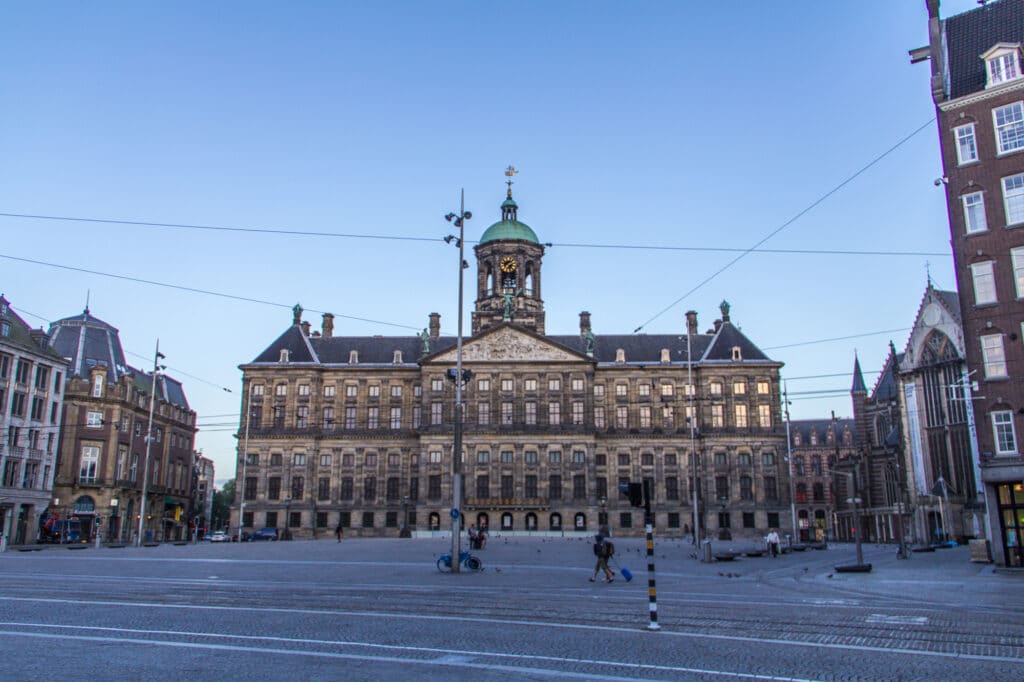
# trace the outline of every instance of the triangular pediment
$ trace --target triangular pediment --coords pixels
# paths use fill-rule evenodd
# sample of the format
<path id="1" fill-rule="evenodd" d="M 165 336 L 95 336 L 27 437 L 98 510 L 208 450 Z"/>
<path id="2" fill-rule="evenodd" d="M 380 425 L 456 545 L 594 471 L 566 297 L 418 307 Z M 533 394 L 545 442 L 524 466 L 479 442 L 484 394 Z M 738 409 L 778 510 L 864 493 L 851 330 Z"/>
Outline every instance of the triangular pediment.
<path id="1" fill-rule="evenodd" d="M 503 363 L 514 362 L 593 362 L 593 359 L 567 349 L 546 340 L 541 336 L 510 326 L 501 326 L 466 341 L 463 346 L 463 362 L 498 362 Z M 457 352 L 456 348 L 450 348 L 429 359 L 429 362 L 452 363 L 456 362 Z"/>

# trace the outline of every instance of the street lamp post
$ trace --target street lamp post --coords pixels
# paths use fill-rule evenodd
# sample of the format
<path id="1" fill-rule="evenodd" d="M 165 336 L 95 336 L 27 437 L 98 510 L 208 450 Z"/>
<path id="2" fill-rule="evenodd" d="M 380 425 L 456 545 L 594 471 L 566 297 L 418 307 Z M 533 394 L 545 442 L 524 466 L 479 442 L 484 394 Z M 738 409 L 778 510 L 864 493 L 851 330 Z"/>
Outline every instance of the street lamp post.
<path id="1" fill-rule="evenodd" d="M 694 411 L 694 398 L 695 388 L 693 383 L 692 366 L 691 324 L 687 321 L 687 359 L 689 410 L 690 452 L 692 471 L 692 502 L 694 547 L 700 547 L 699 501 L 698 496 L 699 488 L 697 458 L 695 443 L 696 415 Z"/>
<path id="2" fill-rule="evenodd" d="M 448 213 L 444 218 L 449 222 L 453 222 L 459 229 L 457 244 L 459 252 L 458 261 L 458 285 L 457 338 L 453 451 L 452 464 L 452 515 L 451 564 L 453 573 L 460 573 L 461 534 L 462 474 L 461 458 L 462 454 L 462 436 L 463 418 L 462 389 L 463 381 L 462 358 L 463 336 L 463 290 L 464 270 L 467 266 L 464 260 L 464 222 L 472 217 L 471 213 L 464 210 L 464 188 L 460 193 L 460 210 L 458 214 Z M 449 243 L 456 237 L 450 235 L 444 239 Z"/>
<path id="3" fill-rule="evenodd" d="M 235 494 L 239 496 L 239 516 L 238 541 L 242 542 L 242 530 L 244 522 L 245 491 L 244 489 L 246 477 L 246 468 L 248 457 L 248 446 L 251 417 L 253 409 L 251 404 L 252 392 L 251 385 L 244 398 L 246 414 L 245 430 L 243 442 L 243 452 L 241 481 L 236 480 L 235 487 Z"/>
<path id="4" fill-rule="evenodd" d="M 284 526 L 282 534 L 282 539 L 286 540 L 290 540 L 290 518 L 291 496 L 285 498 L 285 509 L 286 513 L 284 521 Z"/>
<path id="5" fill-rule="evenodd" d="M 143 480 L 136 546 L 141 546 L 143 541 L 144 527 L 147 516 L 147 499 L 150 455 L 153 441 L 153 426 L 155 406 L 157 375 L 163 367 L 158 362 L 166 357 L 159 350 L 159 342 L 157 338 L 154 360 L 149 411 L 148 425 L 146 439 L 146 448 L 144 458 Z"/>
<path id="6" fill-rule="evenodd" d="M 411 533 L 408 522 L 408 507 L 410 499 L 408 495 L 402 497 L 403 518 L 400 533 L 400 537 L 405 538 L 411 537 Z"/>
<path id="7" fill-rule="evenodd" d="M 795 507 L 795 489 L 793 477 L 793 459 L 791 445 L 789 404 L 786 385 L 784 383 L 783 399 L 786 428 L 787 450 L 788 470 L 791 507 L 791 516 L 792 530 L 791 543 L 799 540 L 797 528 L 797 519 Z"/>

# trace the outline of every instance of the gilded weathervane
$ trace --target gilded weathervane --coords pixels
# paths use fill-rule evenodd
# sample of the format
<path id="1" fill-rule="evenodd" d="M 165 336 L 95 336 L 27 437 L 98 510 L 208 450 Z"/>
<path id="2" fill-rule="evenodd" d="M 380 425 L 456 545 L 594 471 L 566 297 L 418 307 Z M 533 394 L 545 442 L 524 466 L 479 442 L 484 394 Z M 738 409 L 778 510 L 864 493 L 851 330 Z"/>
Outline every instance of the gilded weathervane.
<path id="1" fill-rule="evenodd" d="M 504 173 L 508 179 L 506 182 L 507 186 L 508 184 L 507 197 L 512 199 L 512 189 L 511 189 L 513 182 L 512 178 L 519 173 L 514 166 L 510 165 L 506 169 Z"/>

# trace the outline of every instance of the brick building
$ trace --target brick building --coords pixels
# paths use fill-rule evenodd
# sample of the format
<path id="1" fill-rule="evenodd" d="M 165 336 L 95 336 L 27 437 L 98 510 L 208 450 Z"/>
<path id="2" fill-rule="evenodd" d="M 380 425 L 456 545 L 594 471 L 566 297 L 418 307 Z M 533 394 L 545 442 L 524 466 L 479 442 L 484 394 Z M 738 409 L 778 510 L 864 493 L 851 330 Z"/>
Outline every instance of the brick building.
<path id="1" fill-rule="evenodd" d="M 464 385 L 463 474 L 464 522 L 509 532 L 593 531 L 606 524 L 620 534 L 642 534 L 643 518 L 616 489 L 619 483 L 650 479 L 657 527 L 680 536 L 692 531 L 694 463 L 703 531 L 752 538 L 789 523 L 789 483 L 784 459 L 785 437 L 780 417 L 779 362 L 771 360 L 732 323 L 726 302 L 712 328 L 700 334 L 695 311 L 689 313 L 681 333 L 661 335 L 594 333 L 590 313 L 580 313 L 578 334 L 547 335 L 541 287 L 544 247 L 532 229 L 520 221 L 510 188 L 498 221 L 485 230 L 475 248 L 477 275 L 471 334 L 463 343 L 463 367 L 473 374 Z M 432 314 L 422 336 L 360 337 L 336 335 L 333 316 L 325 313 L 320 331 L 312 331 L 296 305 L 291 326 L 251 362 L 242 365 L 244 387 L 237 466 L 241 494 L 232 512 L 234 528 L 279 527 L 295 536 L 311 537 L 340 525 L 359 535 L 397 535 L 406 525 L 417 532 L 443 530 L 450 523 L 456 337 L 441 335 L 440 315 Z M 691 449 L 690 409 L 697 413 Z"/>
<path id="2" fill-rule="evenodd" d="M 1024 0 L 1002 0 L 941 20 L 938 0 L 927 0 L 930 45 L 911 51 L 912 61 L 931 60 L 931 93 L 935 103 L 944 175 L 936 182 L 945 186 L 968 367 L 973 371 L 967 397 L 977 414 L 981 467 L 994 559 L 1000 564 L 1024 567 L 1024 461 L 1018 433 L 1024 421 L 1024 210 L 1024 76 L 1022 58 L 1024 38 Z"/>
<path id="3" fill-rule="evenodd" d="M 136 537 L 140 513 L 154 375 L 127 365 L 117 329 L 95 317 L 86 309 L 82 314 L 53 322 L 49 331 L 51 346 L 69 362 L 59 460 L 53 490 L 53 514 L 79 518 L 83 538 L 93 538 L 98 531 L 107 542 L 127 542 Z M 193 488 L 195 413 L 189 408 L 181 383 L 163 373 L 156 373 L 152 439 L 149 449 L 149 481 L 142 539 L 166 540 L 187 538 Z"/>

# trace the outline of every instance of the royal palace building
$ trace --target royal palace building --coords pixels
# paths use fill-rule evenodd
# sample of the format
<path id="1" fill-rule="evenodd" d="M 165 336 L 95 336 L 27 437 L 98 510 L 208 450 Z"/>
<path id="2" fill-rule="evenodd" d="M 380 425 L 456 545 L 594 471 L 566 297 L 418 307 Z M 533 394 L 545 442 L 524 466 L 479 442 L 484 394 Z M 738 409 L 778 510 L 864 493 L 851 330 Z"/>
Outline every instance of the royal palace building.
<path id="1" fill-rule="evenodd" d="M 463 340 L 463 522 L 503 532 L 591 532 L 605 525 L 619 535 L 643 534 L 643 513 L 619 493 L 619 484 L 648 480 L 653 492 L 651 505 L 659 531 L 682 536 L 692 532 L 695 477 L 702 533 L 736 537 L 762 537 L 770 527 L 791 527 L 785 432 L 780 416 L 779 363 L 770 359 L 732 323 L 726 302 L 712 328 L 700 334 L 695 311 L 687 313 L 685 330 L 663 335 L 595 333 L 589 312 L 580 313 L 578 334 L 548 335 L 542 294 L 544 246 L 530 227 L 520 221 L 510 185 L 500 218 L 482 234 L 475 249 L 477 277 L 470 335 Z M 320 331 L 313 331 L 296 305 L 291 325 L 251 362 L 242 365 L 244 389 L 238 437 L 237 479 L 242 487 L 231 516 L 235 531 L 274 527 L 293 537 L 315 537 L 342 526 L 346 533 L 378 536 L 446 530 L 451 522 L 457 337 L 441 335 L 440 315 L 433 313 L 422 336 L 335 336 L 333 314 L 324 314 Z"/>

